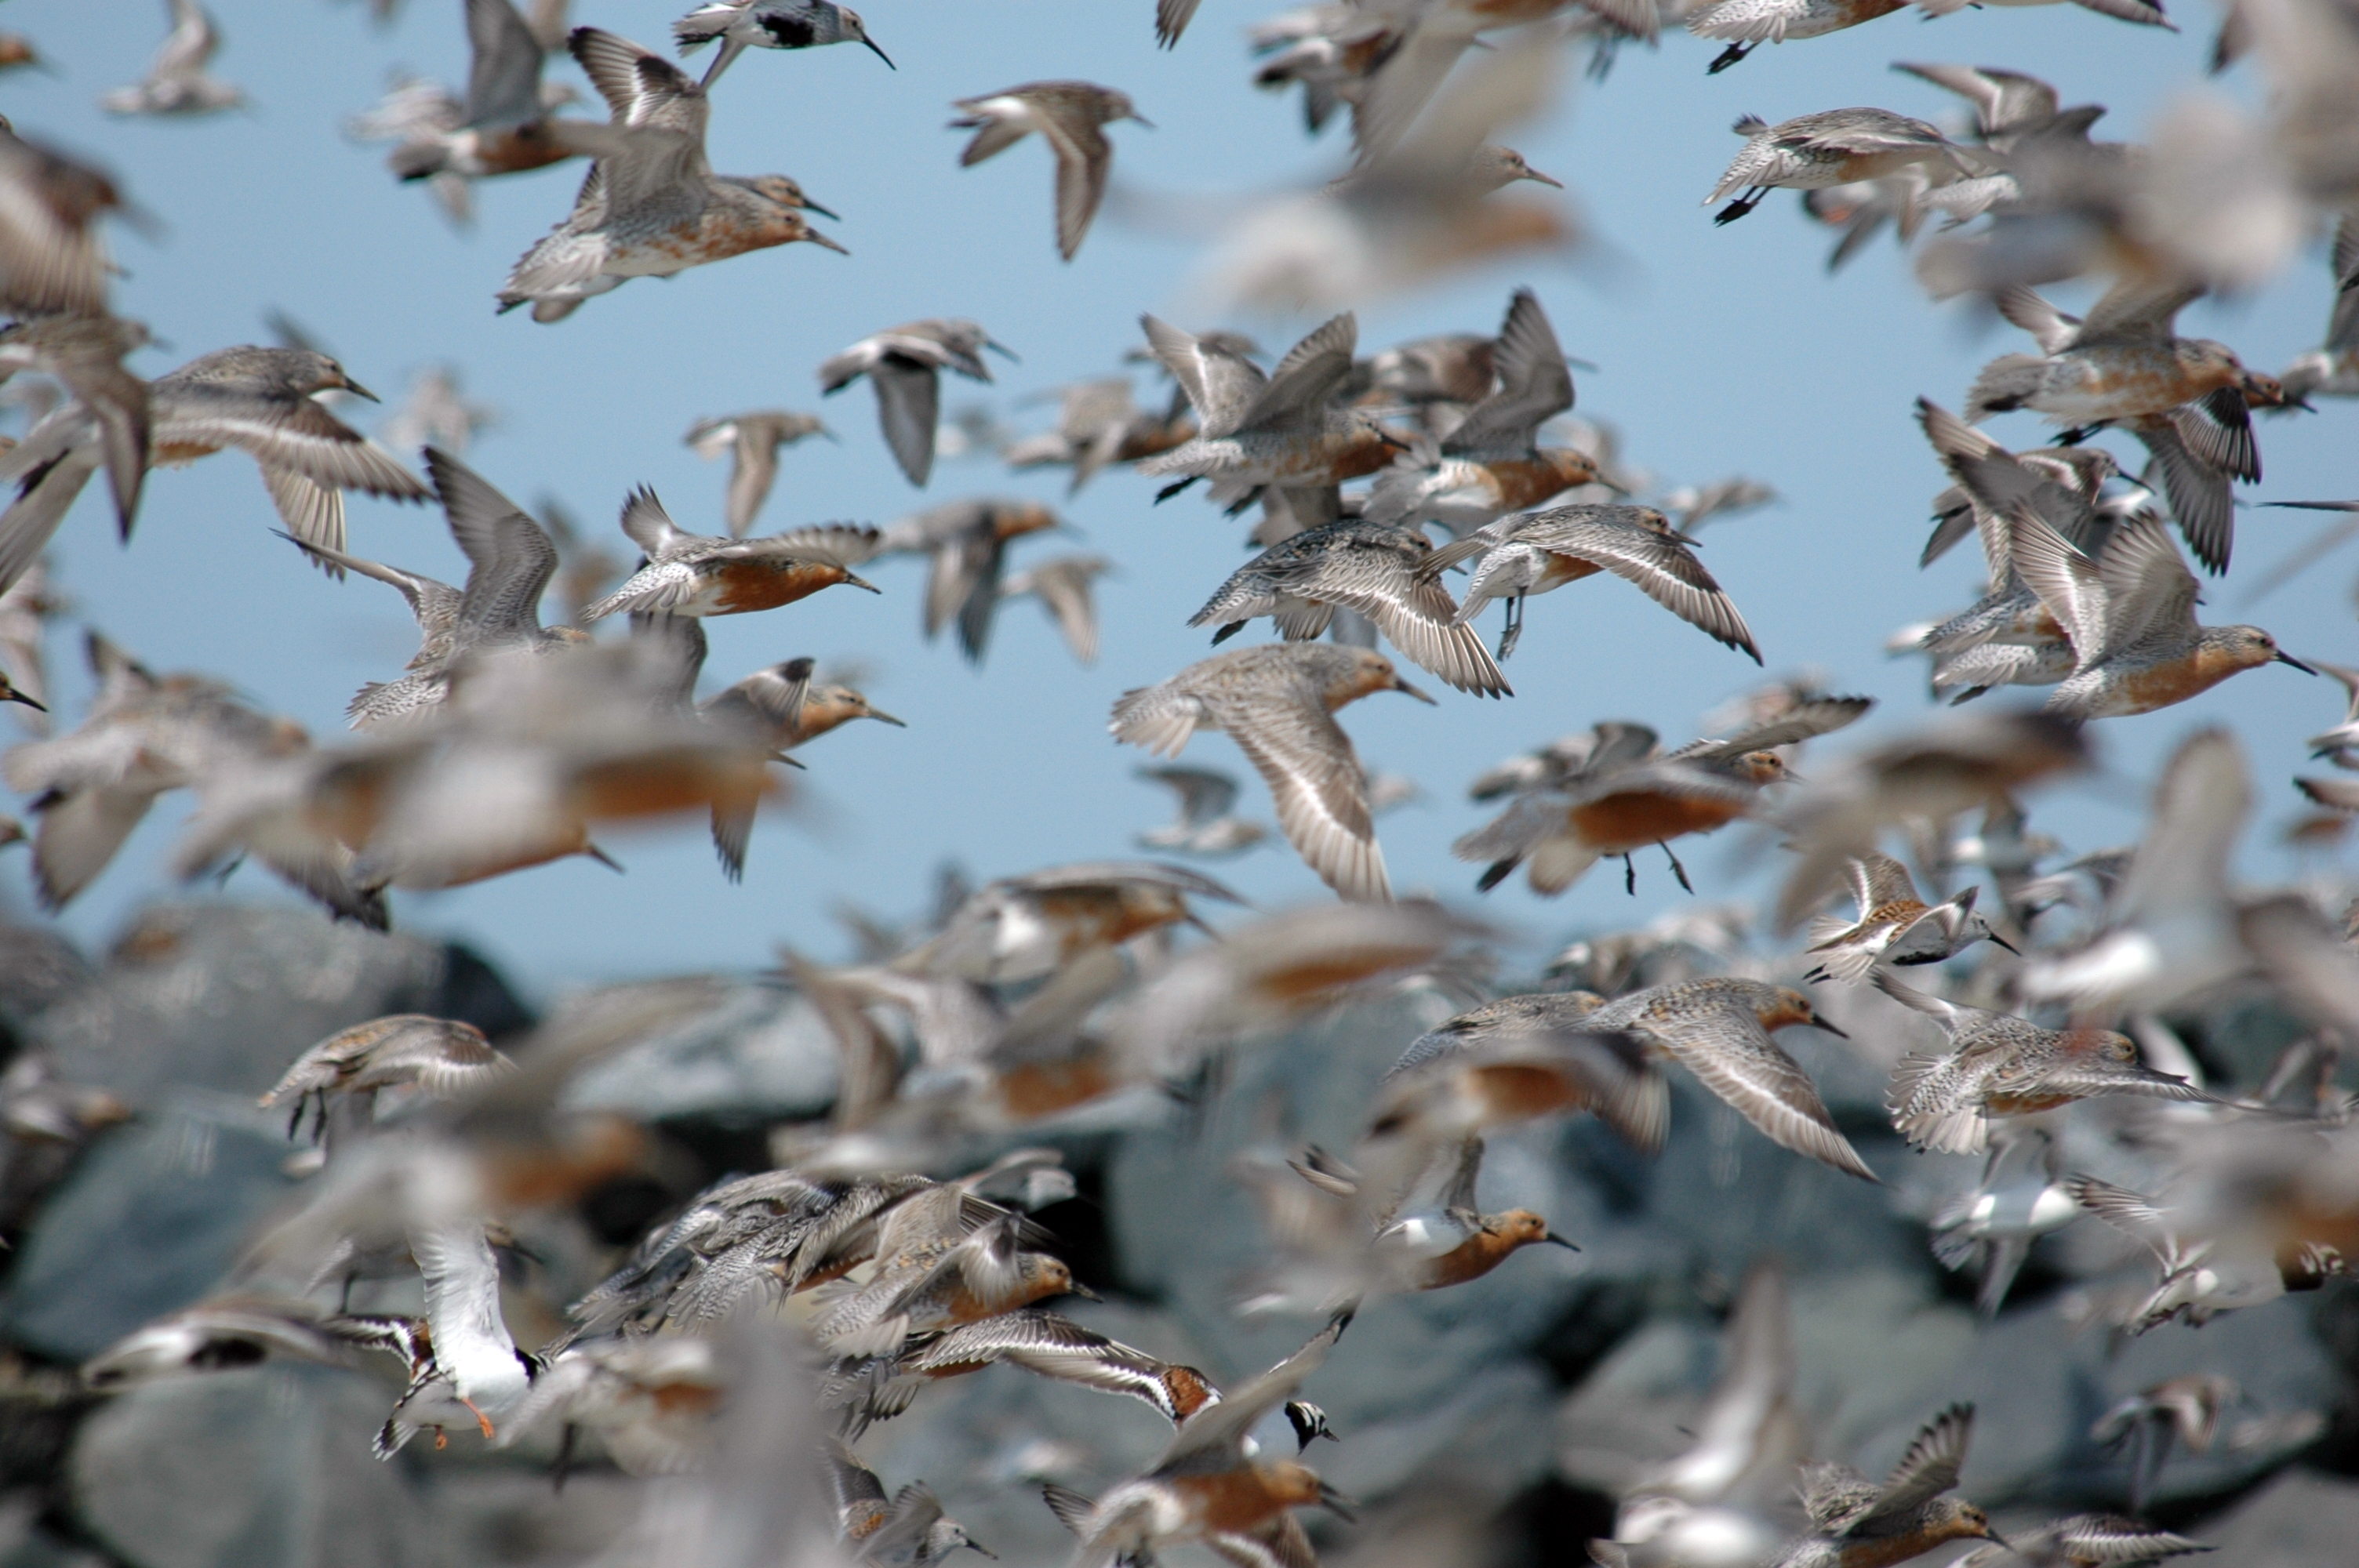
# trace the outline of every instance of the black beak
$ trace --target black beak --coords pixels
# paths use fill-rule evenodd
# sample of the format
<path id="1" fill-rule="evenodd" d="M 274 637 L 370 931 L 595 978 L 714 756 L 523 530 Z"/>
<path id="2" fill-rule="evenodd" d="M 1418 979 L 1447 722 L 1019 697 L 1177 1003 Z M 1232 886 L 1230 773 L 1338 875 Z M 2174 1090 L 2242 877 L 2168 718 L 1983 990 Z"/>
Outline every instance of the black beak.
<path id="1" fill-rule="evenodd" d="M 838 213 L 805 197 L 802 205 L 805 210 L 823 216 L 834 221 L 842 221 Z"/>
<path id="2" fill-rule="evenodd" d="M 1020 362 L 1020 357 L 1013 351 L 996 341 L 985 338 L 984 347 L 999 353 L 1013 362 Z"/>
<path id="3" fill-rule="evenodd" d="M 881 589 L 866 580 L 847 571 L 843 579 L 844 584 L 864 589 L 873 593 L 881 593 Z"/>
<path id="4" fill-rule="evenodd" d="M 1557 1245 L 1576 1252 L 1582 1250 L 1577 1245 L 1560 1235 L 1552 1231 L 1544 1233 L 1543 1240 L 1548 1243 Z"/>
<path id="5" fill-rule="evenodd" d="M 907 728 L 906 721 L 889 714 L 871 708 L 866 710 L 865 717 L 897 727 Z"/>
<path id="6" fill-rule="evenodd" d="M 1318 1505 L 1328 1509 L 1347 1523 L 1357 1521 L 1355 1511 L 1357 1505 L 1352 1499 L 1322 1481 L 1320 1487 Z"/>
<path id="7" fill-rule="evenodd" d="M 1099 1293 L 1078 1281 L 1073 1281 L 1070 1285 L 1066 1293 L 1086 1300 L 1096 1302 L 1103 1299 Z"/>
<path id="8" fill-rule="evenodd" d="M 862 42 L 887 64 L 888 68 L 897 70 L 897 68 L 890 59 L 874 40 L 864 37 Z"/>
<path id="9" fill-rule="evenodd" d="M 1430 695 L 1403 680 L 1397 679 L 1394 689 L 1429 705 L 1439 706 L 1437 699 Z"/>
<path id="10" fill-rule="evenodd" d="M 2316 668 L 2279 650 L 2275 655 L 2275 661 L 2288 665 L 2297 669 L 2314 676 L 2320 673 Z"/>
<path id="11" fill-rule="evenodd" d="M 2017 948 L 1993 931 L 1986 938 L 1995 945 L 2018 957 L 2022 956 L 2021 950 Z"/>
<path id="12" fill-rule="evenodd" d="M 22 704 L 44 714 L 49 711 L 45 705 L 20 691 L 10 688 L 4 695 L 0 695 L 0 700 L 11 701 Z"/>
<path id="13" fill-rule="evenodd" d="M 1813 1011 L 1808 1022 L 1811 1026 L 1835 1035 L 1840 1038 L 1850 1039 L 1847 1033 Z"/>
<path id="14" fill-rule="evenodd" d="M 1134 112 L 1127 117 L 1132 121 L 1151 129 L 1158 128 L 1154 124 L 1144 116 Z"/>
<path id="15" fill-rule="evenodd" d="M 342 381 L 341 389 L 351 394 L 373 402 L 382 402 L 378 395 L 353 381 L 347 375 Z"/>

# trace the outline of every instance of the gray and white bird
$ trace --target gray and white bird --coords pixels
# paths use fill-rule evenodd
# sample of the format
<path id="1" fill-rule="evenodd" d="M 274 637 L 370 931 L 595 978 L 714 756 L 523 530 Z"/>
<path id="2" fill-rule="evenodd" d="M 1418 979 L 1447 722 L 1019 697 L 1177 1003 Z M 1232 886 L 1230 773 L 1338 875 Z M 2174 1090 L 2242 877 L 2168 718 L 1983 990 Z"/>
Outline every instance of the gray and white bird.
<path id="1" fill-rule="evenodd" d="M 673 23 L 674 43 L 683 58 L 715 41 L 721 49 L 700 85 L 709 89 L 742 52 L 752 47 L 782 49 L 799 49 L 846 42 L 859 42 L 893 68 L 894 62 L 867 34 L 858 13 L 826 0 L 712 0 Z"/>
<path id="2" fill-rule="evenodd" d="M 986 384 L 993 379 L 980 354 L 986 347 L 1014 361 L 1015 353 L 993 339 L 979 323 L 965 319 L 928 319 L 902 324 L 868 336 L 822 362 L 818 371 L 823 395 L 832 395 L 865 374 L 876 391 L 882 431 L 897 464 L 913 485 L 923 488 L 930 474 L 940 418 L 940 374 L 944 368 Z"/>
<path id="3" fill-rule="evenodd" d="M 1974 884 L 1939 904 L 1928 905 L 1919 897 L 1908 867 L 1890 857 L 1873 850 L 1853 859 L 1847 866 L 1851 894 L 1858 904 L 1855 919 L 1824 914 L 1813 922 L 1809 953 L 1820 958 L 1806 979 L 1859 983 L 1876 963 L 1916 965 L 1941 962 L 1985 938 L 2010 951 L 2018 951 L 1993 932 L 1988 920 L 1973 912 L 1980 886 Z"/>
<path id="4" fill-rule="evenodd" d="M 1269 830 L 1263 824 L 1233 815 L 1239 784 L 1232 775 L 1216 770 L 1180 766 L 1137 768 L 1134 776 L 1168 786 L 1179 795 L 1179 816 L 1171 823 L 1136 834 L 1134 840 L 1140 848 L 1173 850 L 1209 858 L 1237 855 L 1266 840 Z"/>
<path id="5" fill-rule="evenodd" d="M 951 128 L 977 131 L 960 158 L 962 168 L 985 161 L 1036 131 L 1049 144 L 1056 160 L 1056 233 L 1060 256 L 1070 263 L 1081 245 L 1105 192 L 1114 151 L 1102 128 L 1111 122 L 1125 119 L 1153 126 L 1136 111 L 1128 95 L 1114 90 L 1079 81 L 1048 81 L 1025 84 L 953 103 L 961 117 L 951 122 Z"/>
<path id="6" fill-rule="evenodd" d="M 690 427 L 682 440 L 708 462 L 728 453 L 733 460 L 723 514 L 732 536 L 744 538 L 774 486 L 779 468 L 777 451 L 812 435 L 837 439 L 816 416 L 775 409 L 766 409 L 701 420 Z"/>

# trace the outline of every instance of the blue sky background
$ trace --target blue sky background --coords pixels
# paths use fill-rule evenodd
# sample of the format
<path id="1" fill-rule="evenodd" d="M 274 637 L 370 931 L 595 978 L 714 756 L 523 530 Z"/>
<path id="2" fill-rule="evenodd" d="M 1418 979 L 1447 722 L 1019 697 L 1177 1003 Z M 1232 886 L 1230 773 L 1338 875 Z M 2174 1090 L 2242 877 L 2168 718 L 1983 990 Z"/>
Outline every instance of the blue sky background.
<path id="1" fill-rule="evenodd" d="M 133 362 L 151 376 L 211 348 L 259 340 L 273 307 L 309 326 L 388 407 L 346 406 L 365 426 L 397 406 L 414 372 L 447 361 L 503 416 L 469 460 L 523 503 L 549 493 L 607 534 L 628 488 L 651 483 L 685 526 L 717 532 L 724 473 L 679 444 L 694 418 L 767 405 L 822 411 L 844 439 L 791 449 L 761 526 L 897 516 L 969 493 L 1033 495 L 1057 503 L 1087 540 L 1027 540 L 1016 562 L 1080 547 L 1114 557 L 1101 662 L 1078 669 L 1033 605 L 1010 606 L 983 671 L 919 635 L 919 562 L 879 563 L 883 598 L 839 590 L 775 613 L 713 620 L 707 690 L 797 654 L 867 665 L 869 696 L 911 726 L 853 725 L 810 749 L 799 809 L 765 816 L 742 887 L 723 881 L 698 823 L 603 836 L 628 875 L 575 860 L 441 895 L 396 895 L 400 924 L 466 937 L 536 992 L 590 978 L 766 961 L 777 940 L 835 955 L 834 903 L 913 909 L 945 856 L 984 876 L 1115 854 L 1168 806 L 1103 730 L 1110 701 L 1209 651 L 1185 620 L 1241 557 L 1242 528 L 1192 496 L 1152 507 L 1153 481 L 1111 471 L 1066 508 L 1061 471 L 1011 476 L 988 460 L 943 460 L 922 493 L 892 468 L 864 385 L 821 405 L 816 364 L 864 334 L 916 316 L 970 315 L 1023 356 L 989 388 L 952 383 L 946 408 L 984 396 L 1027 428 L 1054 417 L 1014 398 L 1113 368 L 1146 308 L 1206 328 L 1187 299 L 1200 245 L 1126 225 L 1114 202 L 1071 266 L 1053 254 L 1048 154 L 1037 142 L 962 171 L 948 102 L 1044 77 L 1078 76 L 1125 90 L 1158 127 L 1114 126 L 1116 188 L 1136 200 L 1245 194 L 1341 170 L 1341 130 L 1307 141 L 1294 101 L 1254 90 L 1242 30 L 1264 7 L 1208 0 L 1176 52 L 1154 49 L 1150 0 L 871 1 L 863 13 L 898 71 L 857 47 L 745 56 L 716 90 L 709 149 L 723 173 L 788 172 L 844 221 L 823 224 L 853 255 L 796 245 L 621 289 L 552 328 L 492 310 L 510 262 L 567 211 L 580 171 L 571 166 L 479 185 L 477 227 L 462 235 L 340 129 L 398 66 L 459 83 L 467 65 L 457 0 L 415 0 L 382 31 L 359 4 L 214 1 L 227 40 L 216 68 L 252 95 L 252 111 L 185 123 L 110 121 L 94 99 L 142 72 L 163 27 L 152 0 L 18 0 L 2 16 L 59 64 L 0 81 L 0 104 L 20 130 L 102 159 L 166 228 L 154 243 L 117 229 L 118 306 L 170 344 Z M 1897 59 L 2015 66 L 2112 109 L 2098 134 L 2133 138 L 2200 75 L 2214 16 L 2182 3 L 2178 36 L 2064 6 L 1895 16 L 1704 74 L 1717 44 L 1670 35 L 1510 139 L 1574 189 L 1616 265 L 1528 257 L 1360 310 L 1362 349 L 1440 330 L 1494 330 L 1511 287 L 1537 287 L 1568 351 L 1601 367 L 1579 377 L 1580 411 L 1620 427 L 1629 460 L 1680 482 L 1745 471 L 1775 484 L 1784 504 L 1709 530 L 1703 557 L 1747 615 L 1774 674 L 1811 665 L 1883 705 L 1835 747 L 1927 717 L 1920 665 L 1879 651 L 1891 629 L 1964 604 L 1980 581 L 1970 546 L 1921 574 L 1915 566 L 1940 471 L 1910 417 L 1919 393 L 1955 407 L 1979 363 L 2022 340 L 1926 299 L 1887 239 L 1831 279 L 1825 234 L 1782 192 L 1725 231 L 1698 204 L 1738 146 L 1729 123 L 1864 103 L 1955 123 L 1963 106 L 1887 66 Z M 377 583 L 327 581 L 281 542 L 253 462 L 233 452 L 155 477 L 127 551 L 94 485 L 61 529 L 53 561 L 78 613 L 158 668 L 212 671 L 332 741 L 354 687 L 396 673 L 416 646 L 404 605 Z M 1471 900 L 1473 876 L 1446 847 L 1482 816 L 1462 784 L 1497 759 L 1603 717 L 1639 719 L 1682 741 L 1704 711 L 1757 678 L 1752 665 L 1606 578 L 1534 601 L 1507 703 L 1371 698 L 1343 716 L 1369 763 L 1417 777 L 1430 795 L 1380 823 L 1396 886 Z M 2272 828 L 2292 814 L 2300 739 L 2341 717 L 2340 687 L 2273 666 L 2164 713 L 2102 724 L 2107 775 L 2042 797 L 2035 823 L 2085 849 L 2133 838 L 2154 762 L 2198 723 L 2232 723 L 2249 748 L 2266 811 L 2246 854 L 2256 879 L 2294 871 Z M 2351 661 L 2352 551 L 2241 612 L 2250 584 L 2321 525 L 2316 514 L 2245 510 L 2232 577 L 2209 589 L 2208 620 L 2258 620 L 2297 654 Z M 2318 341 L 2330 302 L 2321 243 L 2260 293 L 2190 309 L 2180 323 L 2272 371 Z M 2319 416 L 2266 422 L 2261 500 L 2359 494 L 2354 404 L 2325 402 Z M 1653 860 L 1632 900 L 1611 868 L 1551 903 L 1504 887 L 1481 906 L 1538 945 L 1636 920 L 1686 897 Z M 161 863 L 189 800 L 172 796 L 64 923 L 97 942 L 168 885 Z M 437 512 L 353 497 L 353 549 L 457 581 L 464 570 Z M 1325 895 L 1290 852 L 1267 849 L 1211 869 L 1264 904 Z M 659 47 L 678 5 L 581 0 L 575 17 Z M 88 687 L 73 630 L 50 647 L 61 721 L 76 720 Z M 1725 847 L 1686 855 L 1706 898 L 1747 889 Z M 1224 738 L 1201 735 L 1185 760 L 1250 774 Z M 1234 320 L 1279 351 L 1314 319 Z M 30 903 L 22 855 L 0 859 L 0 897 Z M 1993 422 L 2011 448 L 2042 444 L 2033 417 Z M 240 897 L 281 896 L 251 870 L 231 884 Z M 2249 66 L 2223 85 L 2246 103 L 2258 92 Z M 1270 816 L 1256 782 L 1243 809 Z"/>

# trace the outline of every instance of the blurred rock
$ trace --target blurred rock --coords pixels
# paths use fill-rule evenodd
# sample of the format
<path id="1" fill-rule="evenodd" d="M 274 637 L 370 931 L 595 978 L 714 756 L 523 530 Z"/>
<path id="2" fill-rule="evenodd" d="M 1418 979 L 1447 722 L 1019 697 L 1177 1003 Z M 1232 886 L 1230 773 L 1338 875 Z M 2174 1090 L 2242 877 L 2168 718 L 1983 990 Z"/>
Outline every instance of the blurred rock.
<path id="1" fill-rule="evenodd" d="M 71 989 L 23 1026 L 28 1037 L 54 1053 L 63 1076 L 107 1087 L 136 1106 L 156 1101 L 168 1085 L 252 1097 L 266 1090 L 298 1053 L 340 1029 L 389 1012 L 421 1011 L 464 1019 L 496 1035 L 516 1029 L 527 1016 L 500 979 L 471 953 L 417 935 L 373 933 L 299 909 L 207 903 L 158 906 L 146 911 L 112 948 L 92 983 Z"/>
<path id="2" fill-rule="evenodd" d="M 383 1389 L 375 1379 L 320 1368 L 274 1364 L 154 1384 L 123 1395 L 88 1419 L 70 1462 L 71 1489 L 82 1520 L 94 1535 L 138 1568 L 406 1568 L 429 1562 L 430 1523 L 402 1467 L 375 1460 L 369 1441 L 387 1409 Z"/>
<path id="3" fill-rule="evenodd" d="M 2237 1568 L 2317 1568 L 2352 1562 L 2359 1543 L 2359 1482 L 2290 1469 L 2213 1523 L 2192 1532 L 2219 1549 L 2212 1561 Z"/>
<path id="4" fill-rule="evenodd" d="M 627 1530 L 640 1505 L 640 1485 L 616 1474 L 571 1475 L 560 1492 L 545 1475 L 485 1467 L 468 1471 L 438 1468 L 425 1496 L 433 1511 L 432 1550 L 422 1555 L 438 1563 L 474 1565 L 479 1568 L 568 1568 L 591 1559 Z"/>
<path id="5" fill-rule="evenodd" d="M 85 959 L 63 936 L 49 927 L 0 919 L 0 1028 L 12 1034 L 21 1031 L 27 1022 L 93 981 L 94 976 Z"/>
<path id="6" fill-rule="evenodd" d="M 11 1262 L 0 1300 L 0 1331 L 12 1342 L 50 1357 L 79 1362 L 140 1325 L 203 1296 L 235 1260 L 255 1227 L 293 1188 L 281 1168 L 290 1148 L 277 1119 L 255 1111 L 249 1101 L 180 1089 L 137 1122 L 102 1134 L 43 1208 Z"/>
<path id="7" fill-rule="evenodd" d="M 819 1018 L 799 996 L 778 985 L 750 980 L 732 987 L 712 1007 L 687 1022 L 632 1047 L 577 1077 L 562 1099 L 568 1108 L 616 1110 L 647 1121 L 714 1114 L 743 1122 L 808 1118 L 824 1111 L 836 1096 L 837 1065 L 834 1044 Z M 600 1006 L 633 988 L 603 988 L 567 999 L 557 1011 Z"/>

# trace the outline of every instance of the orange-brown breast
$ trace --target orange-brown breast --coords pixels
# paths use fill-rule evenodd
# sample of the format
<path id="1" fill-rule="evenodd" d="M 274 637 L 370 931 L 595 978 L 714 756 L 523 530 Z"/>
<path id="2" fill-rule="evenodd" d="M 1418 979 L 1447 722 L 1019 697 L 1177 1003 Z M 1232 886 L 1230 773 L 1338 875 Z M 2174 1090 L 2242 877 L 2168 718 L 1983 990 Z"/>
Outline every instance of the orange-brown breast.
<path id="1" fill-rule="evenodd" d="M 1578 452 L 1549 450 L 1537 458 L 1495 460 L 1482 465 L 1493 479 L 1501 506 L 1511 512 L 1533 507 L 1573 485 L 1588 482 L 1596 477 L 1596 469 L 1587 458 Z"/>
<path id="2" fill-rule="evenodd" d="M 750 750 L 741 752 L 707 751 L 700 748 L 624 759 L 588 769 L 577 775 L 570 790 L 571 807 L 588 820 L 614 820 L 662 815 L 714 805 L 749 806 L 759 800 L 769 784 L 761 757 Z"/>
<path id="3" fill-rule="evenodd" d="M 1328 483 L 1340 482 L 1371 474 L 1391 464 L 1397 452 L 1395 446 L 1372 430 L 1360 430 L 1325 443 L 1326 464 L 1317 476 Z"/>
<path id="4" fill-rule="evenodd" d="M 1246 1532 L 1262 1525 L 1288 1505 L 1283 1498 L 1275 1494 L 1258 1467 L 1250 1465 L 1213 1474 L 1174 1476 L 1169 1484 L 1184 1496 L 1190 1515 L 1201 1520 L 1205 1530 L 1214 1532 Z"/>
<path id="5" fill-rule="evenodd" d="M 845 568 L 832 564 L 789 559 L 768 561 L 756 559 L 724 562 L 715 571 L 722 586 L 721 613 L 733 613 L 761 611 L 786 605 L 845 580 Z"/>
<path id="6" fill-rule="evenodd" d="M 1103 1057 L 1090 1056 L 1064 1061 L 1020 1064 L 1001 1073 L 996 1081 L 999 1102 L 1006 1114 L 1021 1120 L 1048 1116 L 1106 1095 L 1118 1087 L 1118 1081 Z"/>
<path id="7" fill-rule="evenodd" d="M 717 1409 L 721 1402 L 721 1390 L 709 1385 L 687 1382 L 675 1382 L 659 1386 L 651 1390 L 652 1401 L 660 1414 L 700 1413 Z"/>
<path id="8" fill-rule="evenodd" d="M 1449 1252 L 1427 1261 L 1419 1281 L 1419 1289 L 1431 1290 L 1461 1283 L 1485 1275 L 1525 1243 L 1522 1238 L 1510 1234 L 1479 1231 Z"/>
<path id="9" fill-rule="evenodd" d="M 1467 1069 L 1467 1084 L 1494 1117 L 1534 1117 L 1586 1105 L 1589 1098 L 1570 1076 L 1539 1065 L 1508 1063 Z"/>
<path id="10" fill-rule="evenodd" d="M 496 174 L 521 172 L 544 167 L 571 157 L 548 135 L 543 124 L 536 121 L 511 129 L 478 135 L 475 156 L 489 173 Z"/>
<path id="11" fill-rule="evenodd" d="M 1037 895 L 1041 914 L 1060 931 L 1063 953 L 1069 958 L 1086 947 L 1116 944 L 1184 917 L 1185 910 L 1177 893 L 1162 889 L 1130 890 L 1103 887 L 1051 890 Z"/>
<path id="12" fill-rule="evenodd" d="M 1684 796 L 1649 791 L 1636 791 L 1610 795 L 1571 809 L 1567 816 L 1582 843 L 1604 855 L 1620 854 L 1687 835 L 1716 830 L 1744 813 L 1741 804 L 1722 798 Z"/>
<path id="13" fill-rule="evenodd" d="M 1871 1537 L 1846 1543 L 1843 1548 L 1840 1560 L 1842 1568 L 1887 1568 L 1920 1555 L 1951 1536 L 1951 1532 L 1920 1530 L 1889 1536 Z"/>
<path id="14" fill-rule="evenodd" d="M 2027 1095 L 1997 1094 L 1987 1097 L 1984 1102 L 1984 1109 L 1988 1115 L 2007 1116 L 2036 1114 L 2072 1103 L 2077 1097 L 2067 1094 L 2046 1093 Z"/>
<path id="15" fill-rule="evenodd" d="M 150 447 L 149 457 L 150 466 L 176 466 L 188 463 L 223 449 L 219 444 L 182 440 Z"/>
<path id="16" fill-rule="evenodd" d="M 1257 979 L 1254 989 L 1256 998 L 1274 1002 L 1300 1002 L 1318 998 L 1422 957 L 1428 950 L 1372 946 L 1349 953 L 1331 955 L 1302 962 Z"/>
<path id="17" fill-rule="evenodd" d="M 2125 676 L 2117 687 L 2135 706 L 2132 712 L 2149 712 L 2186 700 L 2250 666 L 2222 649 L 2201 648 L 2183 656 Z"/>

